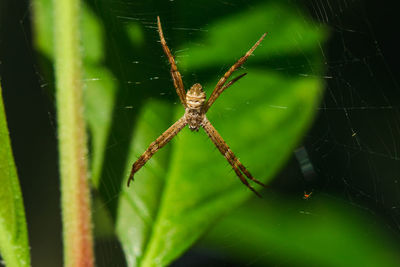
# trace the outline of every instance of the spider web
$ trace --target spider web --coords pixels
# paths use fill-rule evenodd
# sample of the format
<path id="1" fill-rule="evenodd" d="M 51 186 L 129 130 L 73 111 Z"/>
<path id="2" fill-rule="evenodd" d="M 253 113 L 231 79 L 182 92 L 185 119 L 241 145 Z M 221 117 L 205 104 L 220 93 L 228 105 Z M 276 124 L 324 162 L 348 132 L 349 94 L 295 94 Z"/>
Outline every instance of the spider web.
<path id="1" fill-rule="evenodd" d="M 399 111 L 400 103 L 396 53 L 398 45 L 392 45 L 396 15 L 394 9 L 380 3 L 369 3 L 358 0 L 313 0 L 309 1 L 285 1 L 289 4 L 298 6 L 299 13 L 305 8 L 314 18 L 316 24 L 328 26 L 331 36 L 327 45 L 321 48 L 327 70 L 323 77 L 326 83 L 325 95 L 317 111 L 317 118 L 285 168 L 272 184 L 275 191 L 297 194 L 300 199 L 304 191 L 328 195 L 333 198 L 343 199 L 357 208 L 362 209 L 383 221 L 386 228 L 397 236 L 400 232 L 400 189 L 399 184 L 400 164 L 400 122 Z M 17 61 L 29 62 L 23 71 L 28 74 L 30 83 L 37 85 L 37 94 L 24 90 L 28 97 L 21 99 L 21 93 L 8 91 L 4 93 L 6 107 L 9 114 L 18 114 L 8 116 L 14 151 L 22 182 L 28 218 L 32 223 L 30 227 L 32 247 L 48 251 L 54 245 L 50 242 L 43 242 L 42 234 L 44 230 L 39 220 L 41 216 L 58 217 L 57 194 L 48 194 L 54 201 L 35 197 L 42 189 L 51 192 L 58 186 L 54 179 L 57 174 L 55 169 L 40 170 L 40 161 L 46 160 L 56 166 L 54 111 L 44 99 L 48 98 L 47 88 L 52 85 L 52 81 L 46 80 L 33 59 L 35 53 L 32 48 L 29 16 L 30 4 L 25 4 L 20 10 L 11 4 L 7 7 L 14 11 L 18 22 L 14 29 L 20 44 L 19 48 L 28 59 L 16 56 Z M 151 22 L 158 13 L 139 3 L 129 2 L 116 2 L 109 15 L 119 22 L 139 21 L 148 29 L 155 29 Z M 168 79 L 164 66 L 152 65 L 145 67 L 153 71 L 138 80 L 132 80 L 121 72 L 122 82 L 129 85 L 150 84 L 155 87 L 160 87 L 160 80 Z M 18 75 L 12 74 L 18 68 L 3 54 L 0 63 L 4 85 L 18 79 Z M 165 23 L 174 24 L 172 31 L 188 35 L 200 31 L 207 33 L 207 23 L 204 28 L 186 27 L 176 19 L 165 16 Z M 218 1 L 222 13 L 237 8 L 250 9 L 256 5 L 254 1 Z M 41 119 L 42 130 L 27 139 L 27 128 L 35 126 L 26 121 L 26 109 L 37 110 L 31 115 Z M 60 245 L 53 259 L 33 248 L 33 261 L 42 262 L 45 257 L 48 262 L 41 266 L 57 266 L 60 259 Z M 102 245 L 103 254 L 99 264 L 106 266 L 115 251 L 115 243 Z M 175 91 L 160 89 L 160 98 L 167 100 L 175 99 Z M 290 62 L 284 66 L 279 66 L 275 69 L 284 73 L 299 67 Z M 121 115 L 127 117 L 134 107 L 129 105 L 120 105 Z M 164 8 L 164 15 L 174 9 L 175 1 L 170 1 Z M 133 5 L 142 12 L 134 14 L 126 14 L 125 10 Z M 139 58 L 132 61 L 133 65 L 146 66 L 146 62 Z M 175 50 L 176 58 L 185 57 L 185 50 Z M 84 82 L 102 82 L 102 77 L 98 76 Z M 61 226 L 57 225 L 49 230 L 58 235 Z M 192 9 L 204 9 L 203 4 L 191 4 Z M 46 155 L 32 160 L 42 148 Z M 28 100 L 29 96 L 43 105 L 39 107 Z M 10 34 L 2 24 L 2 38 Z M 204 257 L 203 253 L 194 252 L 191 257 Z M 115 140 L 115 145 L 123 145 L 126 140 Z M 118 57 L 121 52 L 111 48 L 113 54 Z M 117 196 L 115 192 L 110 192 L 110 201 Z M 34 185 L 29 177 L 38 177 Z M 5 46 L 6 40 L 0 39 L 1 46 Z M 32 166 L 23 165 L 32 161 Z M 218 256 L 208 255 L 215 260 Z M 194 80 L 199 75 L 194 73 Z"/>
<path id="2" fill-rule="evenodd" d="M 314 181 L 322 191 L 347 199 L 350 203 L 366 209 L 373 214 L 385 217 L 390 228 L 396 233 L 399 229 L 399 189 L 398 185 L 399 157 L 398 151 L 399 123 L 399 86 L 395 75 L 392 70 L 391 63 L 387 58 L 392 48 L 385 43 L 390 41 L 378 23 L 378 16 L 382 15 L 378 5 L 366 5 L 359 1 L 339 1 L 333 5 L 328 1 L 312 1 L 309 6 L 317 20 L 331 27 L 333 35 L 324 53 L 328 70 L 327 84 L 325 97 L 320 107 L 318 117 L 305 139 L 305 145 L 313 163 L 316 175 Z"/>

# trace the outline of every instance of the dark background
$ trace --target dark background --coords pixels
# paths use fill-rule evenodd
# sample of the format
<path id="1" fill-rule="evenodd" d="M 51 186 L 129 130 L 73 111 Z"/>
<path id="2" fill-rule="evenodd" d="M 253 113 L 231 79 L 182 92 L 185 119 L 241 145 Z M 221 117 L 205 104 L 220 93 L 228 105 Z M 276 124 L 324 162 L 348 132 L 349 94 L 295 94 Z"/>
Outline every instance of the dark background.
<path id="1" fill-rule="evenodd" d="M 398 67 L 400 42 L 398 36 L 399 15 L 394 1 L 331 1 L 331 10 L 325 9 L 323 13 L 318 8 L 322 3 L 315 1 L 300 1 L 317 21 L 327 24 L 331 32 L 330 40 L 324 50 L 327 62 L 327 75 L 334 78 L 326 79 L 328 91 L 322 104 L 317 119 L 299 147 L 304 146 L 314 170 L 311 174 L 303 172 L 295 153 L 272 186 L 279 192 L 289 194 L 302 194 L 303 190 L 330 194 L 345 199 L 353 205 L 359 205 L 384 221 L 387 228 L 396 236 L 400 234 L 399 191 L 392 190 L 400 173 L 399 160 L 396 155 L 400 148 L 396 140 L 400 140 L 399 113 L 400 101 L 398 79 L 400 71 Z M 0 0 L 0 75 L 3 91 L 3 96 L 15 159 L 21 183 L 28 222 L 29 238 L 32 250 L 32 264 L 36 266 L 62 266 L 62 254 L 56 130 L 54 103 L 50 93 L 42 85 L 46 83 L 40 72 L 32 45 L 30 1 Z M 217 256 L 193 250 L 187 253 L 176 265 L 187 263 L 191 258 L 200 259 L 220 265 L 224 263 Z M 389 104 L 389 108 L 367 109 L 359 111 L 342 109 L 335 111 L 328 108 L 345 106 L 356 107 L 383 107 Z M 345 99 L 352 90 L 363 95 L 363 101 L 355 98 L 348 104 Z M 339 105 L 329 94 L 329 90 L 342 100 Z M 388 133 L 387 124 L 393 125 L 393 133 Z M 387 150 L 381 150 L 382 143 L 390 144 Z M 363 142 L 360 150 L 359 141 Z"/>

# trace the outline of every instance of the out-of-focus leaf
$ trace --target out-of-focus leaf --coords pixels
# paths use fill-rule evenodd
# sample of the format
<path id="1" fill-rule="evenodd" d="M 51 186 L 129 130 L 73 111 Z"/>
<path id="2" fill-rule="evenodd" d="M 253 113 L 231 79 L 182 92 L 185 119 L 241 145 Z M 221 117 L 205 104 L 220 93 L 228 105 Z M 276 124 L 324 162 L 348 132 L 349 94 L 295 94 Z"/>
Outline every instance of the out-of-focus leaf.
<path id="1" fill-rule="evenodd" d="M 85 67 L 86 82 L 85 99 L 85 112 L 92 139 L 91 145 L 92 149 L 91 166 L 92 177 L 92 182 L 95 187 L 99 186 L 101 174 L 106 148 L 107 140 L 112 121 L 112 112 L 114 105 L 116 85 L 113 76 L 108 69 L 97 65 L 88 63 Z M 101 76 L 101 81 L 96 78 Z"/>
<path id="2" fill-rule="evenodd" d="M 124 249 L 129 266 L 137 266 L 145 251 L 146 246 L 154 226 L 154 221 L 159 211 L 166 180 L 165 176 L 168 169 L 170 150 L 176 142 L 180 141 L 178 137 L 169 145 L 157 153 L 157 157 L 155 157 L 147 163 L 135 177 L 135 181 L 130 188 L 124 186 L 121 194 L 119 200 L 117 219 L 117 233 Z M 146 104 L 139 118 L 135 133 L 131 150 L 136 152 L 145 150 L 147 145 L 160 135 L 159 128 L 167 129 L 170 125 L 170 119 L 174 109 L 170 103 L 152 100 Z M 132 154 L 128 163 L 136 161 L 136 155 Z M 129 163 L 125 173 L 129 173 Z"/>
<path id="3" fill-rule="evenodd" d="M 2 97 L 2 90 L 0 85 L 0 172 L 0 245 L 0 254 L 7 266 L 30 266 L 30 257 L 28 239 L 24 206 L 17 173 L 13 157 L 5 113 Z"/>
<path id="4" fill-rule="evenodd" d="M 182 65 L 192 70 L 201 68 L 221 66 L 221 64 L 226 64 L 230 65 L 235 62 L 232 60 L 239 59 L 266 31 L 267 35 L 260 47 L 254 52 L 255 57 L 250 60 L 266 64 L 270 64 L 273 59 L 278 58 L 285 63 L 285 58 L 304 56 L 313 57 L 318 57 L 317 61 L 312 63 L 317 63 L 315 71 L 319 72 L 318 62 L 320 54 L 318 51 L 322 42 L 325 40 L 326 33 L 323 28 L 319 28 L 314 25 L 312 21 L 296 10 L 280 3 L 279 1 L 270 1 L 269 3 L 255 7 L 250 11 L 223 18 L 206 32 L 201 35 L 204 37 L 200 44 L 195 41 L 193 45 L 185 47 L 189 52 L 190 57 L 182 61 Z M 292 68 L 299 70 L 302 65 L 293 65 Z M 207 50 L 207 56 L 204 56 L 204 50 Z"/>
<path id="5" fill-rule="evenodd" d="M 296 201 L 279 196 L 267 197 L 266 201 L 249 201 L 215 225 L 202 241 L 200 246 L 219 251 L 244 262 L 249 263 L 253 266 L 279 265 L 290 266 L 398 266 L 400 262 L 398 248 L 381 225 L 372 218 L 354 208 L 347 207 L 337 201 L 314 195 L 311 200 L 306 201 L 300 198 Z"/>
<path id="6" fill-rule="evenodd" d="M 185 127 L 168 147 L 172 153 L 158 152 L 136 176 L 135 181 L 130 188 L 123 188 L 117 216 L 118 231 L 130 266 L 165 266 L 178 256 L 192 244 L 219 218 L 253 195 L 239 180 L 231 170 L 223 156 L 217 151 L 202 129 L 195 134 Z M 279 22 L 290 29 L 284 29 L 297 35 L 313 36 L 313 43 L 308 39 L 304 40 L 304 49 L 300 37 L 296 47 L 299 55 L 292 49 L 283 49 L 279 56 L 281 61 L 285 61 L 285 56 L 291 57 L 307 54 L 307 58 L 302 58 L 304 66 L 307 59 L 314 61 L 314 72 L 302 75 L 291 75 L 269 69 L 266 48 L 293 41 L 291 34 L 283 34 L 284 41 L 278 33 L 263 41 L 273 43 L 259 48 L 246 64 L 248 75 L 224 93 L 211 109 L 208 117 L 236 154 L 255 177 L 265 182 L 271 179 L 289 155 L 313 117 L 322 89 L 322 81 L 316 74 L 320 73 L 318 45 L 324 40 L 325 33 L 305 22 L 304 17 L 296 19 L 296 15 L 280 5 L 278 12 L 282 18 Z M 263 6 L 251 12 L 238 15 L 242 24 L 247 26 L 244 35 L 240 37 L 241 48 L 224 40 L 229 39 L 237 24 L 236 16 L 222 20 L 224 31 L 220 32 L 221 24 L 209 25 L 207 35 L 219 36 L 214 45 L 208 44 L 199 48 L 190 47 L 181 61 L 192 73 L 200 73 L 207 70 L 195 63 L 206 58 L 213 62 L 206 67 L 220 69 L 226 61 L 228 55 L 232 64 L 238 57 L 238 51 L 243 54 L 251 47 L 265 29 L 275 33 L 273 26 L 268 17 L 270 12 Z M 147 145 L 183 114 L 183 108 L 179 105 L 153 108 L 159 116 L 165 117 L 169 109 L 174 109 L 176 117 L 167 123 L 156 116 L 143 115 L 139 117 L 133 143 L 131 147 L 132 155 L 137 155 L 144 151 Z M 132 156 L 125 171 L 127 175 L 136 157 Z M 204 85 L 209 93 L 216 81 L 210 82 Z M 211 77 L 215 79 L 224 73 L 214 73 Z M 289 18 L 289 23 L 285 24 L 285 17 Z"/>
<path id="7" fill-rule="evenodd" d="M 53 22 L 53 0 L 36 0 L 32 2 L 33 7 L 32 12 L 32 17 L 34 45 L 37 51 L 49 59 L 53 59 L 54 53 Z"/>

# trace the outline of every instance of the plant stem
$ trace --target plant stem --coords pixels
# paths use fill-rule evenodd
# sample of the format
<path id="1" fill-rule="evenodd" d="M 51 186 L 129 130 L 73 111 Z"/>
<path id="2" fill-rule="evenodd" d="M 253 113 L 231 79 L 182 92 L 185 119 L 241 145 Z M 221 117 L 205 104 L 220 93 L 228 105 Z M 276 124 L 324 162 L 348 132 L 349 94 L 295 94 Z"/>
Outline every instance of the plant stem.
<path id="1" fill-rule="evenodd" d="M 82 62 L 80 50 L 80 33 L 79 29 L 80 5 L 80 0 L 58 0 L 54 2 L 55 48 L 55 62 L 58 129 L 62 203 L 63 236 L 64 246 L 64 266 L 94 266 L 93 240 L 92 235 L 90 193 L 88 180 L 86 138 L 86 129 L 83 114 L 82 85 Z"/>

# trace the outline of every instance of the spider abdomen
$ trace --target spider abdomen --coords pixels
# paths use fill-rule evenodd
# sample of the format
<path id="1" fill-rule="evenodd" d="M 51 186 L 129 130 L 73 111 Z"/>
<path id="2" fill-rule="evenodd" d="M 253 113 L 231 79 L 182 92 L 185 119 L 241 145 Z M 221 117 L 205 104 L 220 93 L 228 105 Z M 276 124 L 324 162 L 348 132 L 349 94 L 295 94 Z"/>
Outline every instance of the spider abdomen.
<path id="1" fill-rule="evenodd" d="M 186 96 L 186 108 L 185 117 L 190 129 L 193 131 L 197 131 L 200 127 L 203 120 L 204 115 L 202 111 L 202 108 L 204 104 L 206 99 L 206 95 L 202 88 L 201 84 L 195 83 L 190 89 L 187 93 Z"/>
<path id="2" fill-rule="evenodd" d="M 187 93 L 186 96 L 186 100 L 187 108 L 190 109 L 196 109 L 200 110 L 202 106 L 203 106 L 206 99 L 206 95 L 202 88 L 202 86 L 198 83 L 197 83 L 193 85 Z"/>

